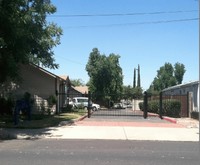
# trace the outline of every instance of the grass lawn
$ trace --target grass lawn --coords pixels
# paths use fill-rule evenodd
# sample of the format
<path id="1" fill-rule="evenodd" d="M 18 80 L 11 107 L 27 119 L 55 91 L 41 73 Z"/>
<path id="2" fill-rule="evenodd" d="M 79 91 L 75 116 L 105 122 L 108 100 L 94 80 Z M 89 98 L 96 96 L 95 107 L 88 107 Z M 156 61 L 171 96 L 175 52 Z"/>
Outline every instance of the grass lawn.
<path id="1" fill-rule="evenodd" d="M 59 122 L 66 121 L 71 122 L 74 120 L 72 119 L 77 119 L 86 114 L 88 112 L 84 110 L 77 110 L 79 111 L 68 113 L 62 113 L 58 115 L 32 115 L 31 120 L 29 121 L 24 118 L 25 117 L 20 117 L 19 122 L 19 123 L 16 127 L 14 124 L 12 116 L 0 116 L 0 128 L 13 128 L 30 129 L 44 128 L 48 127 L 57 126 L 61 123 Z"/>

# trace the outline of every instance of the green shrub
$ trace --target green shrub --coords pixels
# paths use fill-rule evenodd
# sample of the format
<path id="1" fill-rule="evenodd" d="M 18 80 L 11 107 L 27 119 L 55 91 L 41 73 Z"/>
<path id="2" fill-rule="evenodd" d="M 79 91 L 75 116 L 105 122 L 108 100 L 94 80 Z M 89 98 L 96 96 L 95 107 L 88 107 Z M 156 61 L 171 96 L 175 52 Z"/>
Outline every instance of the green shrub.
<path id="1" fill-rule="evenodd" d="M 176 100 L 172 99 L 170 100 L 163 100 L 163 104 L 162 107 L 163 107 L 162 111 L 162 115 L 173 117 L 180 117 L 181 108 L 181 104 L 179 100 Z M 153 100 L 148 102 L 148 112 L 156 113 L 159 114 L 159 107 L 160 105 L 159 100 Z M 142 101 L 140 104 L 139 102 L 139 107 L 143 112 L 144 108 L 143 110 L 144 106 Z"/>
<path id="2" fill-rule="evenodd" d="M 51 107 L 57 103 L 57 99 L 55 95 L 50 95 L 47 100 L 49 105 L 51 106 Z"/>
<path id="3" fill-rule="evenodd" d="M 148 104 L 148 112 L 157 113 L 159 113 L 159 101 L 157 100 L 152 100 L 154 101 L 149 101 Z"/>
<path id="4" fill-rule="evenodd" d="M 180 117 L 181 107 L 181 102 L 178 100 L 166 100 L 168 101 L 164 101 L 163 104 L 163 111 L 164 115 L 172 117 Z"/>

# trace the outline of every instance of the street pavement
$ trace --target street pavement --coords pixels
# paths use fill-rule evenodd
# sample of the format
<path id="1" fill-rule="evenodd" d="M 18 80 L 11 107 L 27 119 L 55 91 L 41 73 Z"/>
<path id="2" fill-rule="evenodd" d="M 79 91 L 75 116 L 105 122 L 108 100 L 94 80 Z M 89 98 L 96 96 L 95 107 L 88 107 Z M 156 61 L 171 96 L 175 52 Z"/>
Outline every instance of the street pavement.
<path id="1" fill-rule="evenodd" d="M 199 165 L 199 151 L 198 142 L 182 142 L 160 141 L 142 141 L 120 140 L 86 140 L 64 139 L 54 140 L 56 139 L 42 139 L 40 140 L 13 140 L 1 142 L 0 153 L 0 164 L 3 165 L 69 165 L 148 165 Z"/>
<path id="2" fill-rule="evenodd" d="M 125 119 L 118 116 L 113 117 L 109 116 L 108 117 L 102 116 L 91 116 L 91 118 L 83 117 L 76 121 L 72 124 L 65 124 L 57 127 L 53 127 L 44 129 L 32 130 L 9 130 L 17 135 L 18 139 L 51 139 L 94 139 L 117 140 L 138 140 L 161 141 L 199 141 L 199 123 L 197 120 L 186 118 L 175 119 L 167 117 L 165 117 L 161 120 L 158 116 L 153 114 L 149 114 L 148 118 L 144 119 L 142 116 L 138 116 L 128 117 Z"/>
<path id="3" fill-rule="evenodd" d="M 177 165 L 186 165 L 191 164 L 195 165 L 199 164 L 199 121 L 187 118 L 173 119 L 175 118 L 163 117 L 162 121 L 156 114 L 149 114 L 148 118 L 144 119 L 141 115 L 129 116 L 98 116 L 92 115 L 90 119 L 85 116 L 71 123 L 65 122 L 56 127 L 52 127 L 43 129 L 6 129 L 5 131 L 16 134 L 19 140 L 10 140 L 1 142 L 0 153 L 1 164 L 9 165 L 12 164 L 20 165 L 31 164 L 37 165 L 42 164 L 46 165 L 57 164 L 74 164 L 81 165 L 85 164 L 90 165 L 94 164 L 127 165 L 133 164 L 166 165 L 170 164 Z"/>

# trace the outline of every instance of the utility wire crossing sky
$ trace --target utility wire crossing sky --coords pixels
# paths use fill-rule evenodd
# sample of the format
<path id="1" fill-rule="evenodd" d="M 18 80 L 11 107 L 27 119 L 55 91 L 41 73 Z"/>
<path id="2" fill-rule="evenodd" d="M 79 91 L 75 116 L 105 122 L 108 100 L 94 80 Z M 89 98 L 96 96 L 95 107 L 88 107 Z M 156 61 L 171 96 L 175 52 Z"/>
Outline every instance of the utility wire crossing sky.
<path id="1" fill-rule="evenodd" d="M 167 62 L 173 65 L 177 62 L 185 64 L 186 72 L 184 76 L 183 82 L 193 81 L 198 79 L 198 45 L 199 41 L 198 36 L 198 24 L 199 20 L 198 9 L 198 1 L 184 0 L 108 0 L 97 0 L 93 1 L 89 0 L 52 0 L 52 2 L 57 8 L 57 12 L 53 15 L 48 16 L 48 21 L 54 22 L 63 29 L 63 34 L 60 45 L 54 48 L 56 62 L 61 66 L 58 70 L 51 70 L 51 72 L 60 75 L 68 75 L 72 79 L 82 79 L 86 84 L 89 79 L 85 67 L 88 61 L 89 55 L 93 48 L 97 47 L 101 54 L 108 55 L 112 53 L 120 55 L 120 66 L 122 67 L 124 78 L 124 85 L 132 85 L 133 81 L 133 70 L 140 64 L 141 80 L 141 85 L 144 89 L 148 89 L 151 83 L 157 74 L 157 70 Z"/>

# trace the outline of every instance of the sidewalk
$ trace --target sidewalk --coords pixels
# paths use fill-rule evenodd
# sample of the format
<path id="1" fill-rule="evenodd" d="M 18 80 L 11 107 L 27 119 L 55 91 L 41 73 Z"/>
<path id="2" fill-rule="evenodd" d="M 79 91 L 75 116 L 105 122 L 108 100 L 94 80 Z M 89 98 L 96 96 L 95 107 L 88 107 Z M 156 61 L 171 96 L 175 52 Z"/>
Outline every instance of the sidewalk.
<path id="1" fill-rule="evenodd" d="M 63 139 L 94 139 L 125 140 L 143 140 L 164 141 L 199 141 L 199 133 L 198 129 L 178 128 L 174 128 L 152 127 L 125 127 L 115 126 L 117 127 L 105 126 L 107 127 L 101 126 L 98 127 L 94 126 L 68 126 L 66 127 L 58 128 L 49 132 L 52 135 L 48 137 L 47 136 L 44 138 Z"/>
<path id="2" fill-rule="evenodd" d="M 199 141 L 199 129 L 197 126 L 193 127 L 189 127 L 183 124 L 186 119 L 182 119 L 176 120 L 172 118 L 167 118 L 167 117 L 163 120 L 157 118 L 157 117 L 152 118 L 148 117 L 151 119 L 141 119 L 137 121 L 133 122 L 109 121 L 97 121 L 94 119 L 89 119 L 87 118 L 81 121 L 77 121 L 74 125 L 70 126 L 64 126 L 56 129 L 49 132 L 51 136 L 45 138 L 62 139 L 95 139 L 118 140 L 141 140 L 164 141 Z M 191 121 L 197 125 L 198 121 L 191 119 Z M 182 121 L 182 123 L 179 122 Z"/>
<path id="3" fill-rule="evenodd" d="M 94 139 L 117 140 L 139 140 L 162 141 L 199 141 L 199 122 L 196 120 L 187 118 L 183 118 L 177 119 L 166 117 L 162 120 L 155 116 L 144 119 L 142 117 L 134 118 L 134 121 L 125 121 L 105 119 L 99 119 L 89 118 L 89 119 L 85 116 L 86 117 L 83 121 L 83 118 L 74 122 L 72 125 L 68 125 L 48 128 L 44 129 L 36 129 L 32 130 L 22 129 L 7 129 L 7 131 L 16 135 L 18 139 Z"/>

